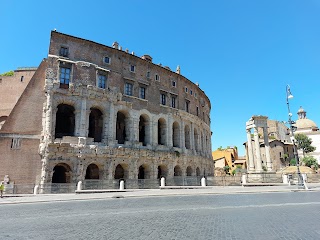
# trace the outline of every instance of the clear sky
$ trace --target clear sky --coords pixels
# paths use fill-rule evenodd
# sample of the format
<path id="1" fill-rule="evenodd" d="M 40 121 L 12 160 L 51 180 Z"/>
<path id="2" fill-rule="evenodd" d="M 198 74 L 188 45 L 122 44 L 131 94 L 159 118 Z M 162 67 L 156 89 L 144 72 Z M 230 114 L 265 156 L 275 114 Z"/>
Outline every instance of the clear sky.
<path id="1" fill-rule="evenodd" d="M 307 117 L 320 125 L 320 93 L 319 89 L 320 69 L 320 0 L 267 0 L 263 1 L 251 0 L 160 0 L 107 0 L 75 1 L 59 0 L 51 1 L 23 0 L 19 1 L 0 0 L 0 73 L 24 66 L 38 66 L 42 59 L 47 57 L 49 43 L 50 31 L 56 28 L 60 32 L 89 40 L 110 46 L 114 41 L 118 41 L 123 48 L 132 51 L 137 55 L 150 54 L 153 58 L 154 63 L 160 63 L 175 70 L 177 65 L 181 65 L 181 74 L 194 82 L 198 82 L 210 99 L 212 104 L 211 115 L 212 140 L 213 150 L 221 146 L 238 146 L 240 155 L 244 155 L 244 148 L 242 144 L 246 141 L 245 123 L 253 115 L 264 115 L 274 120 L 286 121 L 288 117 L 286 105 L 286 85 L 290 84 L 294 98 L 290 100 L 294 120 L 300 104 L 307 112 Z"/>

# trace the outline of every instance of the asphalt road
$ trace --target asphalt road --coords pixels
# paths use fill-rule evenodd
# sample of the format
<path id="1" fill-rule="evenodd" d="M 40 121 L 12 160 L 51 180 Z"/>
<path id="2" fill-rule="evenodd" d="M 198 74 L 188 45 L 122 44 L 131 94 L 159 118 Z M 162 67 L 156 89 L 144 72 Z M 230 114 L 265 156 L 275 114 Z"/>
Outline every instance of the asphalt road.
<path id="1" fill-rule="evenodd" d="M 236 194 L 226 195 L 178 196 L 151 197 L 139 198 L 122 198 L 75 201 L 0 205 L 0 240 L 15 239 L 109 239 L 218 239 L 228 239 L 232 240 L 241 239 L 261 239 L 265 240 L 272 239 L 311 239 L 309 240 L 320 239 L 320 192 L 291 192 L 285 193 Z"/>

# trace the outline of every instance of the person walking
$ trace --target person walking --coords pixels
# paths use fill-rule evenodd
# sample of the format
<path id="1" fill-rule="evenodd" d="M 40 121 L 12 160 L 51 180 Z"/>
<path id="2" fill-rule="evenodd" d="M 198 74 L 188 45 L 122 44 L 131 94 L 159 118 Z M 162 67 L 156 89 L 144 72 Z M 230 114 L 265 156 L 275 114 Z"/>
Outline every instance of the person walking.
<path id="1" fill-rule="evenodd" d="M 0 184 L 0 192 L 1 198 L 3 198 L 4 184 L 3 180 Z"/>

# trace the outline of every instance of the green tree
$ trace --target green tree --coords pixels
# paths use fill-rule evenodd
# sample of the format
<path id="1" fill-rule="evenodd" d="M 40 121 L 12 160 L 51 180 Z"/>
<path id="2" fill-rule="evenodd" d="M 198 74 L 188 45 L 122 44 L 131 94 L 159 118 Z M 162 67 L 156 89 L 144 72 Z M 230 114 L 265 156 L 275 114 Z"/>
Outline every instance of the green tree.
<path id="1" fill-rule="evenodd" d="M 318 167 L 318 163 L 316 159 L 312 156 L 307 156 L 302 159 L 302 160 L 305 164 L 305 165 L 309 167 L 314 166 L 314 167 L 317 171 Z"/>
<path id="2" fill-rule="evenodd" d="M 294 158 L 290 160 L 290 166 L 296 166 L 296 158 L 295 160 Z"/>
<path id="3" fill-rule="evenodd" d="M 311 138 L 310 138 L 304 134 L 297 134 L 294 136 L 297 143 L 297 148 L 303 151 L 303 155 L 304 157 L 306 153 L 309 153 L 315 151 L 316 149 L 315 147 L 311 145 L 312 143 L 312 142 Z"/>
<path id="4" fill-rule="evenodd" d="M 231 168 L 227 165 L 223 167 L 223 171 L 224 170 L 226 174 L 229 174 L 230 169 Z"/>
<path id="5" fill-rule="evenodd" d="M 0 76 L 13 76 L 14 75 L 14 71 L 10 70 L 12 71 L 10 71 L 0 74 Z"/>

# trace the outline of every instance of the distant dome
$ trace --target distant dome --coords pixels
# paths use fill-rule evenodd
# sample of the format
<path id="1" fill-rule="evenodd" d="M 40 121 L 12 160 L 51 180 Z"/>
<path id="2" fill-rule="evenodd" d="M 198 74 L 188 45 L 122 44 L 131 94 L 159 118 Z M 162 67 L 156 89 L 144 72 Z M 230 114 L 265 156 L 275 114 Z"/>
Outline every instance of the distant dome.
<path id="1" fill-rule="evenodd" d="M 297 129 L 304 129 L 308 128 L 310 129 L 317 128 L 317 125 L 312 120 L 308 119 L 304 118 L 306 119 L 299 119 L 297 120 L 295 126 L 296 124 Z"/>
<path id="2" fill-rule="evenodd" d="M 295 125 L 297 128 L 298 129 L 312 129 L 317 128 L 317 125 L 312 120 L 308 119 L 307 120 L 306 112 L 300 105 L 300 108 L 297 113 L 298 115 L 298 120 L 297 120 Z"/>

